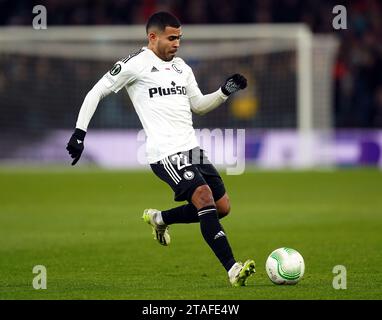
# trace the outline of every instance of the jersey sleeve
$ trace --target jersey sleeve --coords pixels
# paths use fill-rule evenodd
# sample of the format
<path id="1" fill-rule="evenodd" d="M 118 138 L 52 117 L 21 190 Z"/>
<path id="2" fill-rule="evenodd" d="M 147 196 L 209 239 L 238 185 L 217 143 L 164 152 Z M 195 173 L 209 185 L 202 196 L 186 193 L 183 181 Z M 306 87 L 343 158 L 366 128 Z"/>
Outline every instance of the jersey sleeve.
<path id="1" fill-rule="evenodd" d="M 196 80 L 192 70 L 189 66 L 188 68 L 188 75 L 186 89 L 187 94 L 190 99 L 196 96 L 201 96 L 202 94 L 199 88 Z"/>
<path id="2" fill-rule="evenodd" d="M 199 88 L 196 80 L 192 70 L 188 65 L 188 70 L 187 84 L 186 88 L 187 94 L 190 100 L 191 110 L 196 113 L 202 115 L 207 113 L 211 111 L 223 103 L 228 97 L 224 95 L 220 88 L 216 91 L 212 93 L 204 95 Z"/>
<path id="3" fill-rule="evenodd" d="M 124 86 L 129 85 L 136 81 L 139 73 L 138 73 L 136 65 L 129 61 L 125 62 L 121 61 L 117 61 L 114 65 L 100 80 L 104 83 L 106 87 L 116 93 L 124 87 Z"/>

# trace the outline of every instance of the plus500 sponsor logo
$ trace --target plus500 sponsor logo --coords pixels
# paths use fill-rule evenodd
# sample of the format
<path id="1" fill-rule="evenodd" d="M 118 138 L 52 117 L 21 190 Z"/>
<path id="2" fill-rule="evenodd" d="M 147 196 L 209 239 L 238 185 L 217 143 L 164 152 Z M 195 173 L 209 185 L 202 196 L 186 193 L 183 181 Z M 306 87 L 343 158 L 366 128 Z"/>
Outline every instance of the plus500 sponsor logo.
<path id="1" fill-rule="evenodd" d="M 157 87 L 153 88 L 149 88 L 149 94 L 150 98 L 154 97 L 155 96 L 162 96 L 179 94 L 180 95 L 186 95 L 186 88 L 183 86 L 173 86 L 175 87 L 167 88 Z"/>

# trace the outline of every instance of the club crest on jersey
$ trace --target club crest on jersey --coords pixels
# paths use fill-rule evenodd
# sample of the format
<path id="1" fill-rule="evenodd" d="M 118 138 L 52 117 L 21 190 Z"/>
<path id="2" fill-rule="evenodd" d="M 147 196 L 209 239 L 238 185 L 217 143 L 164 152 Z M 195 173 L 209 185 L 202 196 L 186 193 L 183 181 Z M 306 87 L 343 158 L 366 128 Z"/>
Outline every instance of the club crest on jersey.
<path id="1" fill-rule="evenodd" d="M 172 67 L 177 73 L 181 74 L 182 72 L 183 71 L 178 68 L 177 67 L 175 64 L 172 64 Z"/>
<path id="2" fill-rule="evenodd" d="M 175 83 L 171 83 L 173 84 L 173 87 L 165 88 L 159 87 L 149 88 L 149 97 L 152 98 L 155 96 L 159 96 L 174 95 L 186 95 L 186 88 L 183 86 L 175 86 Z"/>
<path id="3" fill-rule="evenodd" d="M 117 65 L 116 63 L 110 71 L 110 74 L 113 76 L 117 75 L 121 70 L 121 66 L 118 62 Z"/>

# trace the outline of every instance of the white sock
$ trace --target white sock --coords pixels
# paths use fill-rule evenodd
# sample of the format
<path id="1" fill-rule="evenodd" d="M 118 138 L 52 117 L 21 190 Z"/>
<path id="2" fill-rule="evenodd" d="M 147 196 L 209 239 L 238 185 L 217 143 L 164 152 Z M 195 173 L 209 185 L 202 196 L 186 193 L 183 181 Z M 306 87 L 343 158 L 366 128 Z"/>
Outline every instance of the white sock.
<path id="1" fill-rule="evenodd" d="M 237 265 L 239 265 L 239 264 L 237 261 L 230 269 L 228 272 L 228 276 L 231 277 L 232 272 L 236 269 Z"/>
<path id="2" fill-rule="evenodd" d="M 162 218 L 162 215 L 160 211 L 155 215 L 155 222 L 159 225 L 163 225 L 165 224 Z"/>

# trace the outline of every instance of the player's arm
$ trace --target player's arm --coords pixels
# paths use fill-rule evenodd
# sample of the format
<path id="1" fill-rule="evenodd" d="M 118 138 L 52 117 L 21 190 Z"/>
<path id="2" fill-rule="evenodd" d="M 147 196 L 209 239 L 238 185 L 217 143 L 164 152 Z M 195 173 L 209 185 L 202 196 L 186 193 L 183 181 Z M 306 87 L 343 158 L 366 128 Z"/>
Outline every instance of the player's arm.
<path id="1" fill-rule="evenodd" d="M 72 165 L 75 165 L 79 160 L 84 149 L 84 141 L 86 134 L 87 128 L 92 117 L 101 99 L 109 95 L 112 91 L 111 89 L 107 88 L 101 78 L 87 94 L 80 109 L 76 124 L 76 128 L 69 141 L 66 148 L 73 159 Z"/>
<path id="2" fill-rule="evenodd" d="M 127 66 L 122 62 L 117 62 L 110 71 L 101 78 L 87 94 L 80 109 L 76 124 L 76 128 L 69 141 L 66 148 L 73 159 L 72 165 L 75 165 L 79 160 L 84 149 L 84 141 L 89 123 L 100 101 L 112 92 L 117 92 L 126 85 L 134 81 L 135 79 L 135 73 Z"/>
<path id="3" fill-rule="evenodd" d="M 189 87 L 190 94 L 189 94 L 191 106 L 192 111 L 198 114 L 203 115 L 213 110 L 220 105 L 227 99 L 229 95 L 239 90 L 246 88 L 247 84 L 247 81 L 243 75 L 237 74 L 233 75 L 226 79 L 225 83 L 216 91 L 207 95 L 203 95 L 197 85 L 192 73 L 190 84 Z"/>

